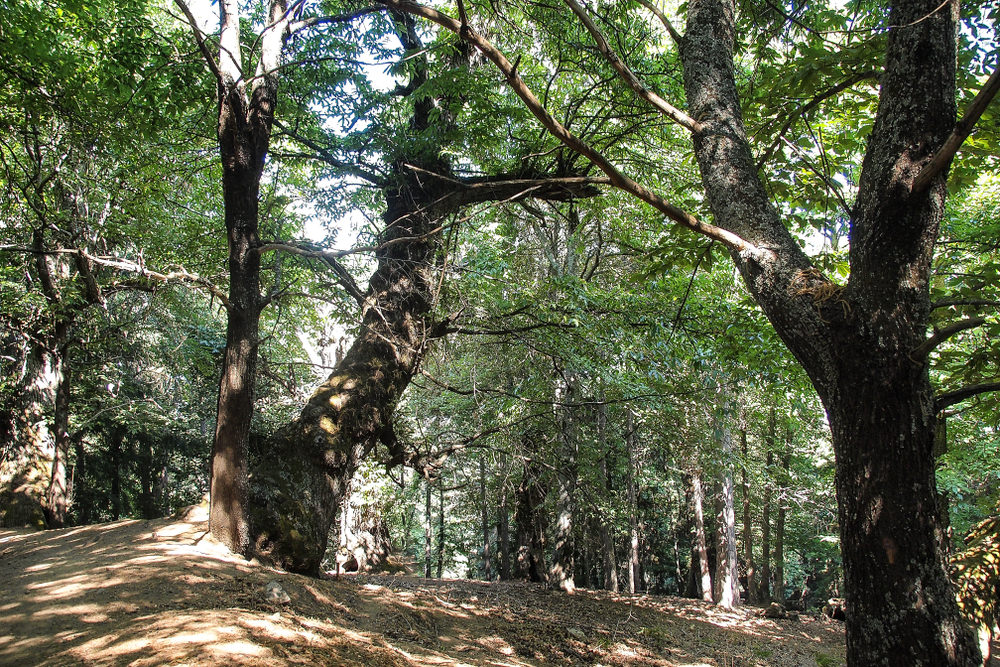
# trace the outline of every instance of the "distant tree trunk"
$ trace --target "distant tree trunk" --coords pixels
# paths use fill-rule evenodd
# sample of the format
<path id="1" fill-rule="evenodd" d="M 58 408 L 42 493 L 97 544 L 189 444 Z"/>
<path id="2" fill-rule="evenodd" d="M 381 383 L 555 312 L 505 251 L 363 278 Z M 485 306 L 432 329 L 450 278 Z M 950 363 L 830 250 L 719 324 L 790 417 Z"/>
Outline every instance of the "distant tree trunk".
<path id="1" fill-rule="evenodd" d="M 746 564 L 747 576 L 746 594 L 748 604 L 756 604 L 757 598 L 756 566 L 754 561 L 753 544 L 752 510 L 749 477 L 749 452 L 747 426 L 744 420 L 740 428 L 742 463 L 742 480 L 741 484 L 743 500 L 743 531 L 744 557 Z"/>
<path id="2" fill-rule="evenodd" d="M 439 507 L 438 520 L 437 543 L 437 578 L 443 578 L 445 554 L 445 542 L 446 538 L 445 529 L 445 513 L 446 509 L 445 502 L 445 496 L 444 479 L 442 477 L 438 479 L 438 495 Z"/>
<path id="3" fill-rule="evenodd" d="M 771 600 L 771 525 L 770 518 L 773 493 L 773 457 L 776 435 L 776 413 L 773 406 L 770 410 L 765 442 L 766 454 L 762 503 L 762 555 L 760 585 L 758 599 L 765 604 Z"/>
<path id="4" fill-rule="evenodd" d="M 111 467 L 111 482 L 110 489 L 111 513 L 112 519 L 116 521 L 120 519 L 123 509 L 121 484 L 122 448 L 125 431 L 120 427 L 112 429 L 109 434 L 109 456 Z"/>
<path id="5" fill-rule="evenodd" d="M 719 434 L 721 461 L 716 498 L 716 533 L 717 537 L 716 560 L 716 571 L 714 597 L 717 604 L 724 608 L 731 608 L 739 604 L 739 593 L 736 536 L 735 529 L 735 510 L 732 467 L 732 441 L 730 432 L 724 424 L 720 423 L 721 417 L 717 415 L 715 431 Z"/>
<path id="6" fill-rule="evenodd" d="M 491 556 L 489 510 L 487 499 L 485 454 L 481 454 L 479 458 L 480 495 L 481 517 L 482 541 L 483 546 L 482 575 L 485 580 L 492 580 L 492 569 L 493 569 Z"/>
<path id="7" fill-rule="evenodd" d="M 511 577 L 510 544 L 508 494 L 506 483 L 502 483 L 500 493 L 500 500 L 497 512 L 497 526 L 499 561 L 499 579 L 508 581 Z"/>
<path id="8" fill-rule="evenodd" d="M 702 599 L 707 602 L 713 602 L 713 589 L 709 564 L 707 544 L 704 520 L 704 504 L 705 496 L 702 484 L 701 471 L 696 469 L 690 475 L 690 491 L 695 530 L 694 541 L 695 556 L 697 561 L 696 578 L 697 587 Z"/>
<path id="9" fill-rule="evenodd" d="M 550 570 L 550 585 L 570 593 L 574 591 L 575 562 L 574 524 L 577 478 L 577 428 L 575 410 L 569 407 L 561 408 L 560 461 L 556 471 L 557 492 L 553 558 Z M 568 377 L 564 384 L 560 398 L 566 402 L 575 400 L 575 379 L 567 372 Z"/>
<path id="10" fill-rule="evenodd" d="M 431 483 L 428 478 L 425 482 L 425 513 L 424 530 L 425 534 L 424 547 L 424 578 L 431 578 L 432 574 L 432 501 L 432 492 Z"/>
<path id="11" fill-rule="evenodd" d="M 524 464 L 522 479 L 518 488 L 514 519 L 517 544 L 517 572 L 519 578 L 533 582 L 548 582 L 548 571 L 545 561 L 545 536 L 547 525 L 546 517 L 541 507 L 546 495 L 541 479 L 542 468 L 539 462 L 528 459 Z"/>
<path id="12" fill-rule="evenodd" d="M 50 527 L 63 527 L 67 518 L 71 494 L 70 481 L 68 477 L 68 459 L 70 447 L 69 420 L 71 389 L 69 350 L 68 344 L 62 344 L 57 352 L 55 370 L 56 383 L 53 415 L 54 435 L 54 443 L 52 465 L 47 494 L 47 504 L 49 523 Z M 64 339 L 68 337 L 68 332 L 58 334 L 59 338 Z M 61 325 L 67 327 L 67 322 Z"/>
<path id="13" fill-rule="evenodd" d="M 78 522 L 82 525 L 88 525 L 92 520 L 93 501 L 92 499 L 90 474 L 86 452 L 81 439 L 76 439 L 74 446 L 75 458 L 74 471 L 74 504 Z"/>
<path id="14" fill-rule="evenodd" d="M 790 440 L 791 436 L 789 429 L 784 451 L 781 456 L 781 474 L 778 499 L 778 512 L 775 533 L 775 570 L 774 597 L 777 602 L 783 603 L 785 599 L 784 554 L 784 543 L 786 514 L 788 499 L 789 470 L 791 454 L 790 450 L 791 444 Z"/>
<path id="15" fill-rule="evenodd" d="M 638 459 L 636 429 L 633 412 L 627 406 L 626 411 L 626 448 L 628 456 L 628 483 L 629 521 L 629 533 L 630 537 L 628 579 L 629 593 L 634 595 L 638 592 L 640 575 L 639 534 L 638 516 L 637 463 Z"/>
<path id="16" fill-rule="evenodd" d="M 613 512 L 607 512 L 604 516 L 598 518 L 602 552 L 603 574 L 603 584 L 605 589 L 615 593 L 619 593 L 617 566 L 612 528 Z M 600 460 L 600 471 L 601 477 L 604 482 L 605 498 L 609 504 L 613 502 L 613 488 L 608 459 L 610 454 L 606 430 L 607 414 L 602 395 L 602 400 L 597 409 L 597 418 L 598 438 L 603 454 Z"/>

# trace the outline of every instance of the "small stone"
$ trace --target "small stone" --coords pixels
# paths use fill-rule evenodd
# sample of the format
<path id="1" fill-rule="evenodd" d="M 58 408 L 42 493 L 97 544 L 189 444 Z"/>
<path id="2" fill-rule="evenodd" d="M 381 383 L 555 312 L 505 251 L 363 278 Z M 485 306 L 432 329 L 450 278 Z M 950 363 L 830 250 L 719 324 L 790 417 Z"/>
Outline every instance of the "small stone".
<path id="1" fill-rule="evenodd" d="M 263 593 L 266 601 L 273 604 L 288 604 L 292 600 L 277 581 L 270 581 L 264 588 Z"/>
<path id="2" fill-rule="evenodd" d="M 771 603 L 763 612 L 763 617 L 774 619 L 783 619 L 788 617 L 787 613 L 781 604 L 776 603 Z"/>
<path id="3" fill-rule="evenodd" d="M 586 639 L 586 634 L 579 628 L 571 627 L 567 629 L 567 633 L 574 638 L 578 640 L 582 641 Z"/>

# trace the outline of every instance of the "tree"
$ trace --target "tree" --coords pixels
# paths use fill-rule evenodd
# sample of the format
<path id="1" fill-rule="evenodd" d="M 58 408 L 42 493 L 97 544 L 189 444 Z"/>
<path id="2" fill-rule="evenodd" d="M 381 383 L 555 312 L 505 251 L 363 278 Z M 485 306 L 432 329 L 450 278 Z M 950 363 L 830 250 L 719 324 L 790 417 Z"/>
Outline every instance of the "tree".
<path id="1" fill-rule="evenodd" d="M 934 241 L 945 209 L 947 168 L 977 116 L 955 123 L 955 83 L 958 4 L 923 0 L 894 1 L 880 26 L 888 30 L 880 96 L 849 220 L 849 280 L 844 286 L 831 280 L 809 259 L 782 221 L 761 180 L 744 124 L 733 61 L 737 43 L 736 4 L 731 0 L 695 0 L 688 3 L 684 37 L 663 21 L 679 46 L 688 111 L 683 113 L 646 88 L 616 55 L 588 12 L 575 1 L 567 0 L 615 71 L 644 99 L 689 131 L 714 225 L 703 222 L 627 176 L 597 150 L 579 140 L 550 114 L 504 55 L 470 26 L 465 7 L 459 3 L 461 20 L 403 0 L 384 0 L 384 5 L 426 17 L 474 44 L 502 71 L 512 89 L 555 137 L 593 162 L 619 187 L 657 209 L 670 219 L 725 246 L 758 304 L 809 376 L 826 409 L 838 462 L 836 480 L 849 615 L 847 625 L 849 662 L 859 665 L 898 664 L 970 665 L 979 663 L 979 651 L 972 634 L 959 615 L 941 551 L 932 454 L 935 409 L 928 371 L 929 280 Z"/>

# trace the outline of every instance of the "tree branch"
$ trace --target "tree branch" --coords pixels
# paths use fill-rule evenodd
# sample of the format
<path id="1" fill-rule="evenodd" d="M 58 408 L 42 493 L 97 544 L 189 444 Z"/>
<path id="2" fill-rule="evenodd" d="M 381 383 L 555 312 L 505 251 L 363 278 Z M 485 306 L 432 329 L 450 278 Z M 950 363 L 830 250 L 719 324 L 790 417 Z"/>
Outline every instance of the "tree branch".
<path id="1" fill-rule="evenodd" d="M 967 386 L 961 389 L 939 395 L 935 400 L 935 408 L 938 413 L 955 404 L 975 396 L 996 391 L 1000 391 L 1000 382 L 991 382 Z"/>
<path id="2" fill-rule="evenodd" d="M 701 132 L 703 128 L 700 123 L 664 100 L 646 87 L 642 83 L 625 63 L 615 53 L 600 30 L 583 7 L 575 0 L 563 0 L 584 25 L 593 38 L 599 50 L 619 75 L 634 91 L 662 114 L 670 118 L 693 133 Z"/>
<path id="3" fill-rule="evenodd" d="M 372 6 L 362 9 L 337 15 L 313 17 L 291 23 L 289 27 L 289 32 L 293 34 L 301 30 L 311 27 L 328 24 L 348 22 L 374 12 L 381 11 L 382 7 L 378 6 Z"/>
<path id="4" fill-rule="evenodd" d="M 916 194 L 922 192 L 928 188 L 934 178 L 948 167 L 961 146 L 967 138 L 985 110 L 1000 89 L 1000 62 L 998 62 L 993 73 L 970 105 L 965 115 L 958 122 L 950 135 L 942 146 L 929 162 L 923 167 L 913 182 L 911 193 Z"/>
<path id="5" fill-rule="evenodd" d="M 954 306 L 992 307 L 1000 307 L 1000 301 L 984 299 L 943 299 L 934 302 L 931 307 L 936 309 Z"/>
<path id="6" fill-rule="evenodd" d="M 979 327 L 983 325 L 986 321 L 986 317 L 975 317 L 956 322 L 937 331 L 919 346 L 911 352 L 910 358 L 915 361 L 920 361 L 924 359 L 935 349 L 944 342 L 959 332 Z"/>
<path id="7" fill-rule="evenodd" d="M 568 147 L 591 161 L 608 176 L 612 185 L 642 200 L 672 220 L 693 231 L 718 241 L 734 252 L 759 262 L 765 261 L 771 254 L 729 231 L 702 221 L 693 215 L 668 202 L 664 198 L 626 176 L 601 153 L 574 135 L 551 115 L 519 75 L 515 68 L 499 50 L 470 27 L 463 31 L 460 22 L 434 9 L 404 0 L 379 0 L 387 7 L 425 18 L 457 34 L 461 34 L 499 68 L 506 78 L 508 84 L 545 128 L 551 134 Z"/>
<path id="8" fill-rule="evenodd" d="M 637 0 L 638 3 L 653 13 L 661 22 L 677 46 L 681 45 L 682 37 L 669 20 L 664 13 L 649 0 Z"/>
<path id="9" fill-rule="evenodd" d="M 198 27 L 196 19 L 188 6 L 184 0 L 173 0 L 185 16 L 190 27 L 194 35 L 197 45 L 205 60 L 209 68 L 220 83 L 223 81 L 222 73 L 218 64 L 207 45 L 203 34 Z"/>

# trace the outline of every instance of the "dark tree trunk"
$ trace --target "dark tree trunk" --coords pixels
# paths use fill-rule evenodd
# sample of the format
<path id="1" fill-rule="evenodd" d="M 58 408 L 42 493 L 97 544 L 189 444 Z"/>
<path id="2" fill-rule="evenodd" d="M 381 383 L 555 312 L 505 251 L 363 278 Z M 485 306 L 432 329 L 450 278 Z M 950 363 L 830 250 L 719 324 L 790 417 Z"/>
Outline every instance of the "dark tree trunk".
<path id="1" fill-rule="evenodd" d="M 116 428 L 110 431 L 109 448 L 109 455 L 111 471 L 110 499 L 112 519 L 118 521 L 121 517 L 123 507 L 121 483 L 122 453 L 122 448 L 125 432 L 120 428 Z"/>
<path id="2" fill-rule="evenodd" d="M 424 577 L 429 579 L 432 575 L 432 545 L 433 539 L 432 516 L 432 488 L 429 478 L 425 483 L 424 542 Z"/>
<path id="3" fill-rule="evenodd" d="M 277 95 L 277 68 L 288 33 L 287 3 L 283 0 L 271 0 L 269 7 L 270 25 L 261 38 L 261 55 L 256 78 L 249 84 L 244 70 L 239 5 L 233 0 L 220 0 L 219 104 L 217 133 L 223 172 L 222 183 L 228 253 L 229 284 L 226 343 L 221 372 L 216 423 L 211 458 L 209 526 L 213 535 L 235 553 L 247 556 L 250 545 L 248 471 L 248 451 L 253 413 L 259 340 L 259 319 L 264 304 L 260 291 L 259 218 L 258 202 L 259 188 L 270 140 Z"/>
<path id="4" fill-rule="evenodd" d="M 436 575 L 439 579 L 443 577 L 445 554 L 446 541 L 445 524 L 445 513 L 446 509 L 445 500 L 444 478 L 439 478 L 438 483 L 438 502 L 439 506 L 437 540 L 437 570 Z"/>
<path id="5" fill-rule="evenodd" d="M 787 449 L 791 443 L 786 441 L 786 448 L 781 457 L 781 474 L 778 499 L 778 513 L 775 531 L 775 552 L 774 557 L 775 565 L 774 598 L 778 603 L 783 603 L 785 599 L 785 588 L 784 565 L 785 551 L 784 546 L 786 513 L 787 509 L 790 453 Z"/>
<path id="6" fill-rule="evenodd" d="M 486 470 L 485 455 L 481 455 L 479 459 L 480 493 L 481 525 L 483 550 L 482 571 L 483 578 L 488 581 L 492 579 L 492 569 L 493 571 L 490 532 L 489 509 L 487 501 Z"/>
<path id="7" fill-rule="evenodd" d="M 575 409 L 568 407 L 562 407 L 560 417 L 561 424 L 560 435 L 560 460 L 556 470 L 556 482 L 557 486 L 553 557 L 550 569 L 549 584 L 556 588 L 560 588 L 569 593 L 574 592 L 575 560 L 574 520 L 576 516 L 577 458 L 578 439 Z M 575 400 L 575 378 L 567 371 L 561 399 L 570 403 Z"/>
<path id="8" fill-rule="evenodd" d="M 603 580 L 604 588 L 615 593 L 619 593 L 619 586 L 613 533 L 612 512 L 608 512 L 605 517 L 598 517 L 602 551 L 603 573 Z M 600 460 L 600 471 L 604 484 L 605 498 L 609 505 L 614 502 L 612 479 L 608 462 L 610 455 L 606 433 L 606 407 L 603 402 L 598 407 L 598 438 L 604 452 Z"/>
<path id="9" fill-rule="evenodd" d="M 975 637 L 960 617 L 942 554 L 933 469 L 934 407 L 923 345 L 929 322 L 930 301 L 928 287 L 932 253 L 946 198 L 945 174 L 938 175 L 926 190 L 912 191 L 913 181 L 951 132 L 955 122 L 955 76 L 958 3 L 933 0 L 896 0 L 887 17 L 889 29 L 878 113 L 869 140 L 851 220 L 850 280 L 846 288 L 833 284 L 814 268 L 786 231 L 759 180 L 743 126 L 733 70 L 735 7 L 733 0 L 692 0 L 688 6 L 687 29 L 681 50 L 690 115 L 702 122 L 693 144 L 714 219 L 764 252 L 755 256 L 735 250 L 733 256 L 752 294 L 810 377 L 827 411 L 836 455 L 836 480 L 846 589 L 848 662 L 852 665 L 977 665 L 980 659 Z"/>
<path id="10" fill-rule="evenodd" d="M 639 535 L 637 477 L 638 459 L 636 431 L 634 416 L 630 408 L 626 408 L 626 447 L 628 458 L 628 471 L 627 482 L 629 522 L 629 539 L 628 581 L 629 593 L 634 595 L 638 592 L 640 577 Z"/>
<path id="11" fill-rule="evenodd" d="M 744 556 L 747 574 L 746 595 L 748 604 L 757 604 L 757 579 L 756 565 L 754 560 L 753 545 L 752 509 L 749 478 L 749 455 L 748 436 L 746 424 L 742 423 L 741 427 L 742 481 L 741 486 L 743 499 L 743 534 Z"/>
<path id="12" fill-rule="evenodd" d="M 504 483 L 500 493 L 500 500 L 497 512 L 497 527 L 499 562 L 499 579 L 508 581 L 511 577 L 509 512 L 507 498 L 508 493 L 506 483 Z"/>
<path id="13" fill-rule="evenodd" d="M 548 582 L 548 572 L 545 561 L 545 535 L 547 523 L 542 507 L 546 494 L 541 482 L 542 467 L 537 461 L 529 460 L 524 463 L 522 479 L 517 491 L 517 498 L 514 519 L 516 531 L 517 555 L 517 573 L 519 578 L 533 582 Z"/>
<path id="14" fill-rule="evenodd" d="M 773 449 L 775 445 L 776 419 L 775 409 L 772 407 L 769 414 L 768 428 L 765 440 L 766 453 L 764 475 L 764 484 L 762 504 L 762 556 L 758 597 L 761 602 L 766 603 L 771 601 L 771 510 L 773 495 Z"/>

